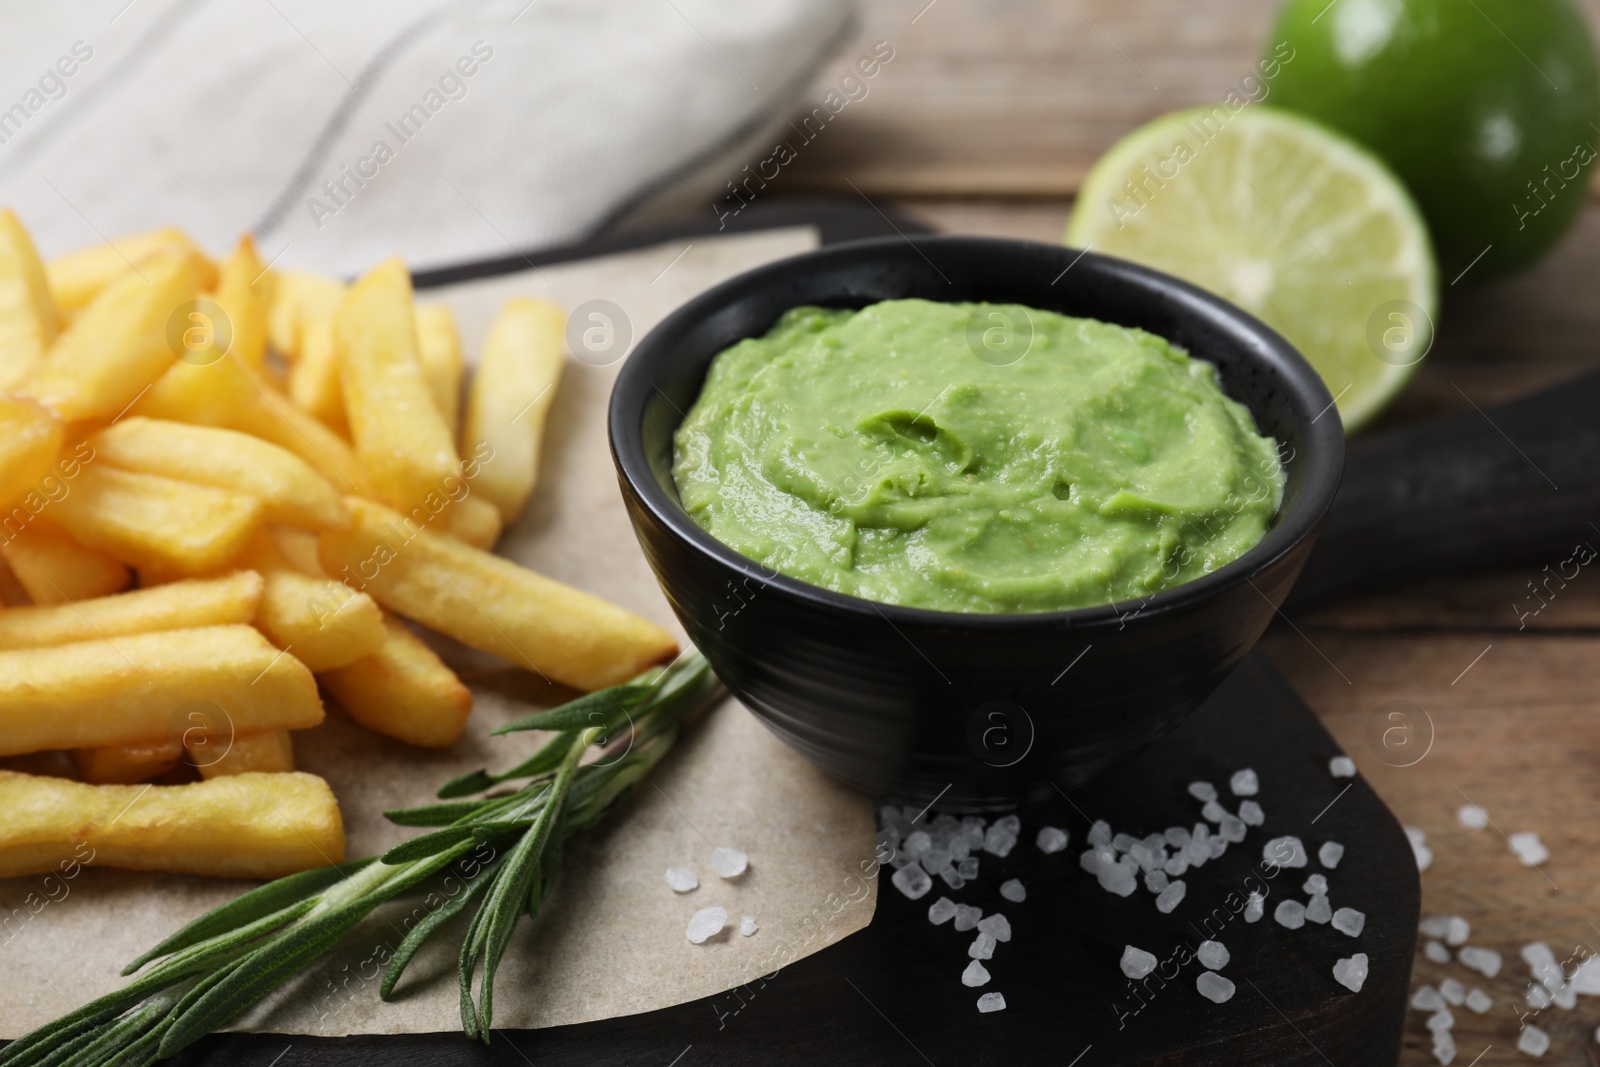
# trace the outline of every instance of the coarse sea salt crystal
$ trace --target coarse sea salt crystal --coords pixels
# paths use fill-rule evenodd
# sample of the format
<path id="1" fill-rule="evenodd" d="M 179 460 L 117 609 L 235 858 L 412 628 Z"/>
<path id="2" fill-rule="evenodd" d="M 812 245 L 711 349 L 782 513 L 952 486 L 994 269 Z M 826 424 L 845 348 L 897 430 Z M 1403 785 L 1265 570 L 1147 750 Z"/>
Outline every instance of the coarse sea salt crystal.
<path id="1" fill-rule="evenodd" d="M 1419 923 L 1419 932 L 1427 937 L 1444 938 L 1449 928 L 1449 916 L 1429 916 L 1422 919 Z"/>
<path id="2" fill-rule="evenodd" d="M 977 1006 L 980 1013 L 989 1013 L 1003 1010 L 1007 1007 L 1004 996 L 997 992 L 985 993 L 978 999 Z"/>
<path id="3" fill-rule="evenodd" d="M 711 860 L 712 867 L 721 878 L 732 879 L 744 874 L 748 864 L 748 856 L 744 851 L 730 846 L 721 846 L 713 849 Z"/>
<path id="4" fill-rule="evenodd" d="M 980 868 L 980 862 L 978 858 L 969 856 L 958 863 L 957 870 L 960 876 L 966 880 L 977 879 Z"/>
<path id="5" fill-rule="evenodd" d="M 1206 801 L 1202 809 L 1202 817 L 1209 822 L 1220 824 L 1229 814 L 1223 806 L 1216 800 Z"/>
<path id="6" fill-rule="evenodd" d="M 1234 983 L 1220 974 L 1208 970 L 1201 973 L 1197 978 L 1196 983 L 1197 991 L 1208 1000 L 1218 1004 L 1224 1003 L 1233 997 L 1235 990 Z"/>
<path id="7" fill-rule="evenodd" d="M 1459 980 L 1452 978 L 1448 978 L 1440 983 L 1439 990 L 1442 999 L 1451 1006 L 1459 1006 L 1463 1004 L 1465 999 L 1465 988 Z"/>
<path id="8" fill-rule="evenodd" d="M 1470 926 L 1466 919 L 1460 916 L 1448 916 L 1447 925 L 1444 937 L 1447 945 L 1454 947 L 1464 944 L 1470 936 Z"/>
<path id="9" fill-rule="evenodd" d="M 1230 788 L 1233 794 L 1240 797 L 1251 797 L 1257 795 L 1259 791 L 1259 778 L 1253 769 L 1246 768 L 1234 773 L 1230 779 Z"/>
<path id="10" fill-rule="evenodd" d="M 1214 971 L 1220 970 L 1227 965 L 1230 959 L 1230 954 L 1223 944 L 1214 940 L 1208 940 L 1201 943 L 1197 950 L 1197 957 L 1204 967 Z"/>
<path id="11" fill-rule="evenodd" d="M 1026 899 L 1026 890 L 1022 882 L 1016 879 L 1009 879 L 1000 886 L 1000 894 L 1004 899 L 1016 903 L 1020 903 Z"/>
<path id="12" fill-rule="evenodd" d="M 1244 912 L 1245 923 L 1254 923 L 1260 920 L 1264 914 L 1264 899 L 1259 892 L 1251 891 Z"/>
<path id="13" fill-rule="evenodd" d="M 1318 855 L 1319 863 L 1324 867 L 1331 870 L 1337 868 L 1345 853 L 1345 847 L 1338 842 L 1328 841 L 1323 844 L 1319 850 Z"/>
<path id="14" fill-rule="evenodd" d="M 959 890 L 965 886 L 967 879 L 961 875 L 956 868 L 948 865 L 938 872 L 940 879 L 952 890 Z"/>
<path id="15" fill-rule="evenodd" d="M 1225 812 L 1220 822 L 1220 834 L 1224 842 L 1236 843 L 1244 840 L 1247 835 L 1247 824 L 1241 819 Z"/>
<path id="16" fill-rule="evenodd" d="M 1265 863 L 1287 868 L 1304 868 L 1308 863 L 1306 850 L 1299 838 L 1292 836 L 1284 836 L 1268 841 L 1263 849 L 1263 858 Z"/>
<path id="17" fill-rule="evenodd" d="M 1218 795 L 1216 788 L 1212 783 L 1204 781 L 1196 781 L 1188 784 L 1187 791 L 1192 797 L 1203 802 L 1215 801 Z"/>
<path id="18" fill-rule="evenodd" d="M 1451 962 L 1452 956 L 1449 950 L 1440 942 L 1436 940 L 1430 940 L 1425 944 L 1424 954 L 1427 959 L 1433 962 L 1443 964 Z"/>
<path id="19" fill-rule="evenodd" d="M 1108 892 L 1124 897 L 1131 895 L 1137 887 L 1136 869 L 1130 860 L 1102 867 L 1099 873 L 1099 885 Z"/>
<path id="20" fill-rule="evenodd" d="M 1448 1031 L 1439 1031 L 1434 1033 L 1433 1040 L 1432 1054 L 1437 1061 L 1445 1067 L 1449 1067 L 1454 1061 L 1457 1049 L 1453 1038 Z"/>
<path id="21" fill-rule="evenodd" d="M 1173 847 L 1181 847 L 1187 844 L 1191 835 L 1187 827 L 1180 826 L 1166 828 L 1163 835 L 1166 843 Z"/>
<path id="22" fill-rule="evenodd" d="M 919 859 L 920 863 L 929 874 L 940 874 L 943 870 L 951 868 L 951 854 L 946 850 L 938 847 L 934 847 L 923 852 Z"/>
<path id="23" fill-rule="evenodd" d="M 1338 960 L 1333 969 L 1333 976 L 1337 982 L 1354 992 L 1360 991 L 1368 975 L 1368 956 L 1363 953 L 1357 953 L 1350 958 Z"/>
<path id="24" fill-rule="evenodd" d="M 1489 820 L 1487 813 L 1484 809 L 1474 804 L 1468 804 L 1460 807 L 1457 813 L 1458 823 L 1463 827 L 1475 830 L 1481 830 L 1487 828 Z"/>
<path id="25" fill-rule="evenodd" d="M 1454 1015 L 1446 1008 L 1440 1008 L 1425 1022 L 1429 1031 L 1438 1032 L 1450 1030 L 1454 1024 Z"/>
<path id="26" fill-rule="evenodd" d="M 1512 849 L 1523 865 L 1531 867 L 1539 865 L 1549 859 L 1550 853 L 1541 841 L 1538 834 L 1531 832 L 1512 833 L 1509 838 Z"/>
<path id="27" fill-rule="evenodd" d="M 1416 831 L 1414 837 L 1409 830 L 1408 833 L 1417 868 L 1421 872 L 1425 872 L 1430 868 L 1433 861 L 1433 852 L 1423 839 L 1422 831 Z"/>
<path id="28" fill-rule="evenodd" d="M 959 932 L 966 932 L 976 928 L 983 915 L 981 908 L 975 906 L 957 903 L 953 929 Z"/>
<path id="29" fill-rule="evenodd" d="M 961 979 L 964 985 L 970 987 L 977 987 L 987 984 L 991 979 L 991 975 L 978 959 L 972 959 L 963 972 Z"/>
<path id="30" fill-rule="evenodd" d="M 985 836 L 983 843 L 983 850 L 1001 858 L 1006 857 L 1016 844 L 1017 838 L 1015 834 L 1004 829 L 997 824 L 990 827 Z"/>
<path id="31" fill-rule="evenodd" d="M 1020 834 L 1021 830 L 1021 824 L 1020 817 L 1015 814 L 1010 814 L 1002 817 L 996 821 L 993 825 L 1014 836 Z"/>
<path id="32" fill-rule="evenodd" d="M 1319 924 L 1326 924 L 1332 919 L 1333 913 L 1328 898 L 1326 894 L 1314 894 L 1305 908 L 1305 917 L 1307 921 Z"/>
<path id="33" fill-rule="evenodd" d="M 1423 985 L 1415 991 L 1410 1001 L 1410 1006 L 1414 1009 L 1431 1012 L 1435 1012 L 1444 1007 L 1444 1001 L 1437 989 L 1430 985 Z"/>
<path id="34" fill-rule="evenodd" d="M 1570 986 L 1565 984 L 1555 991 L 1553 998 L 1555 1005 L 1564 1010 L 1572 1010 L 1576 1005 L 1576 993 Z"/>
<path id="35" fill-rule="evenodd" d="M 1328 890 L 1327 878 L 1321 873 L 1314 873 L 1308 877 L 1302 888 L 1304 892 L 1310 895 L 1325 894 Z"/>
<path id="36" fill-rule="evenodd" d="M 1576 993 L 1588 996 L 1600 995 L 1600 956 L 1590 956 L 1579 963 L 1571 980 L 1570 984 Z"/>
<path id="37" fill-rule="evenodd" d="M 1305 925 L 1305 906 L 1298 901 L 1290 900 L 1283 900 L 1277 906 L 1274 913 L 1274 920 L 1288 929 L 1299 929 Z"/>
<path id="38" fill-rule="evenodd" d="M 891 882 L 907 897 L 913 900 L 920 899 L 932 888 L 932 879 L 920 865 L 913 865 L 899 869 L 892 877 Z"/>
<path id="39" fill-rule="evenodd" d="M 935 925 L 940 925 L 956 916 L 958 906 L 947 897 L 941 896 L 936 902 L 929 907 L 928 914 L 929 921 Z"/>
<path id="40" fill-rule="evenodd" d="M 1502 957 L 1498 951 L 1472 946 L 1465 946 L 1458 951 L 1457 958 L 1461 964 L 1491 979 L 1497 976 L 1502 964 Z"/>
<path id="41" fill-rule="evenodd" d="M 1550 1047 L 1550 1037 L 1538 1027 L 1527 1025 L 1520 1036 L 1516 1046 L 1518 1050 L 1536 1058 L 1541 1057 Z"/>
<path id="42" fill-rule="evenodd" d="M 1489 995 L 1479 988 L 1474 988 L 1467 995 L 1464 1003 L 1467 1008 L 1477 1014 L 1484 1014 L 1492 1007 L 1493 1001 Z"/>
<path id="43" fill-rule="evenodd" d="M 1036 837 L 1036 845 L 1043 853 L 1052 854 L 1062 851 L 1068 846 L 1070 839 L 1068 832 L 1054 826 L 1045 826 L 1039 831 Z"/>
<path id="44" fill-rule="evenodd" d="M 1182 879 L 1172 881 L 1157 897 L 1155 902 L 1157 910 L 1164 914 L 1170 914 L 1184 898 L 1186 891 L 1186 884 Z"/>
<path id="45" fill-rule="evenodd" d="M 697 911 L 691 919 L 686 930 L 686 936 L 691 943 L 700 944 L 718 933 L 727 925 L 727 911 L 721 907 L 709 907 Z"/>
<path id="46" fill-rule="evenodd" d="M 932 847 L 932 837 L 927 831 L 919 830 L 912 833 L 906 837 L 903 846 L 905 853 L 914 857 L 919 857 L 923 852 Z"/>
<path id="47" fill-rule="evenodd" d="M 992 934 L 985 932 L 980 932 L 969 947 L 968 953 L 970 958 L 984 960 L 992 958 L 997 940 Z"/>
<path id="48" fill-rule="evenodd" d="M 1258 827 L 1264 824 L 1264 813 L 1259 803 L 1253 800 L 1243 800 L 1239 806 L 1238 818 L 1248 826 Z"/>
<path id="49" fill-rule="evenodd" d="M 695 873 L 692 869 L 685 867 L 670 867 L 666 869 L 665 876 L 668 885 L 675 892 L 681 893 L 691 891 L 698 887 L 699 883 Z"/>
<path id="50" fill-rule="evenodd" d="M 1157 957 L 1131 945 L 1127 945 L 1121 958 L 1120 965 L 1122 971 L 1129 979 L 1138 980 L 1143 978 L 1154 970 L 1158 962 Z"/>
<path id="51" fill-rule="evenodd" d="M 754 917 L 746 915 L 741 917 L 740 930 L 741 936 L 748 937 L 753 936 L 758 930 L 758 926 Z"/>
<path id="52" fill-rule="evenodd" d="M 1332 924 L 1335 929 L 1351 937 L 1358 937 L 1362 933 L 1366 917 L 1364 913 L 1355 909 L 1344 907 L 1336 910 L 1332 917 Z"/>
<path id="53" fill-rule="evenodd" d="M 999 942 L 1010 942 L 1012 935 L 1012 929 L 1007 917 L 1000 913 L 995 913 L 982 918 L 977 925 L 977 929 L 992 936 Z"/>
<path id="54" fill-rule="evenodd" d="M 1158 894 L 1166 889 L 1170 883 L 1170 879 L 1164 870 L 1158 869 L 1147 875 L 1145 881 L 1146 888 L 1153 893 Z"/>
<path id="55" fill-rule="evenodd" d="M 1553 997 L 1549 990 L 1542 985 L 1533 984 L 1528 987 L 1526 998 L 1527 1004 L 1535 1010 L 1542 1010 L 1553 1003 Z"/>
<path id="56" fill-rule="evenodd" d="M 1331 759 L 1329 765 L 1330 776 L 1337 778 L 1353 778 L 1358 771 L 1353 760 L 1346 756 L 1339 756 Z"/>

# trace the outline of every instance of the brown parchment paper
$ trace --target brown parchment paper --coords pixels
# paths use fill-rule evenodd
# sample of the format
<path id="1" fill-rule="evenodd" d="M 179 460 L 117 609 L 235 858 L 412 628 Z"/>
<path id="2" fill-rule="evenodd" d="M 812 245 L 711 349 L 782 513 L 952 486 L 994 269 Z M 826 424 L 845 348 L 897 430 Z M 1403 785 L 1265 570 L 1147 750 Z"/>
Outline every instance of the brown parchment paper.
<path id="1" fill-rule="evenodd" d="M 662 765 L 593 837 L 570 853 L 559 886 L 536 921 L 522 924 L 498 976 L 495 1026 L 528 1029 L 644 1012 L 730 990 L 865 927 L 876 907 L 871 801 L 831 780 L 782 745 L 741 706 L 729 699 L 694 726 Z M 121 984 L 120 967 L 178 926 L 242 891 L 249 884 L 84 868 L 73 877 L 0 879 L 0 1036 L 14 1037 Z M 497 551 L 550 575 L 611 599 L 681 633 L 641 555 L 623 511 L 605 436 L 606 400 L 620 362 L 596 367 L 569 357 L 548 428 L 539 488 L 526 515 L 506 532 Z M 574 695 L 489 657 L 442 640 L 435 644 L 475 690 L 475 710 L 465 737 L 447 753 L 412 749 L 361 730 L 333 707 L 324 726 L 294 735 L 298 765 L 329 780 L 342 804 L 351 858 L 372 854 L 414 834 L 382 819 L 384 808 L 423 803 L 446 777 L 482 766 L 506 766 L 539 744 L 537 734 L 489 739 L 495 725 Z M 814 231 L 797 228 L 736 237 L 703 238 L 423 292 L 418 299 L 449 302 L 456 312 L 465 352 L 476 356 L 499 304 L 513 295 L 543 295 L 571 308 L 602 299 L 622 308 L 635 342 L 662 316 L 701 290 L 752 266 L 816 246 Z M 393 1003 L 376 996 L 383 961 L 430 902 L 420 899 L 382 909 L 319 966 L 240 1021 L 239 1028 L 293 1034 L 422 1033 L 459 1029 L 455 973 L 456 927 L 417 957 Z M 726 907 L 730 928 L 704 945 L 689 944 L 684 929 L 697 908 Z M 711 850 L 723 844 L 747 850 L 751 866 L 742 878 L 723 881 L 710 866 Z M 691 866 L 701 879 L 698 890 L 677 895 L 664 882 L 667 866 Z M 731 992 L 708 1007 L 708 1026 L 741 1003 Z M 748 939 L 737 932 L 741 916 L 754 916 L 760 930 Z"/>

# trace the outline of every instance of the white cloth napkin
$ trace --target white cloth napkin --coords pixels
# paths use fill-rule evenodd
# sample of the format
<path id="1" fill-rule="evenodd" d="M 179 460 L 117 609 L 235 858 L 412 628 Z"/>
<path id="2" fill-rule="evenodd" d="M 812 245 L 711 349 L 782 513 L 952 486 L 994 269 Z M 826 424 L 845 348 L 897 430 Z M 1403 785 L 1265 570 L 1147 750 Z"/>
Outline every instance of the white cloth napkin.
<path id="1" fill-rule="evenodd" d="M 10 0 L 0 6 L 0 205 L 15 209 L 47 256 L 129 232 L 175 223 L 217 253 L 250 229 L 265 261 L 340 274 L 353 274 L 394 253 L 419 270 L 577 241 L 661 198 L 703 194 L 704 211 L 797 105 L 818 69 L 853 29 L 854 0 L 128 0 L 62 5 Z"/>

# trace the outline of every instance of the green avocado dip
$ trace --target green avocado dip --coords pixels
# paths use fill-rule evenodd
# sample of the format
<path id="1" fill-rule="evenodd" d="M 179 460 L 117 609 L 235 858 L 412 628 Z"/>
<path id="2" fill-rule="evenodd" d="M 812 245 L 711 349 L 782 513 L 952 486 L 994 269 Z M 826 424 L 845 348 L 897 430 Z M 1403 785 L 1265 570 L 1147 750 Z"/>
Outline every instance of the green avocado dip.
<path id="1" fill-rule="evenodd" d="M 1247 408 L 1223 395 L 1213 367 L 1147 332 L 1015 305 L 957 304 L 895 299 L 854 311 L 803 307 L 789 311 L 766 336 L 737 343 L 715 357 L 699 398 L 676 433 L 673 474 L 687 513 L 716 539 L 768 568 L 830 590 L 890 604 L 958 612 L 1021 613 L 1071 609 L 1135 599 L 1204 575 L 1234 560 L 1262 539 L 1279 505 L 1284 480 L 1274 440 L 1260 435 Z"/>

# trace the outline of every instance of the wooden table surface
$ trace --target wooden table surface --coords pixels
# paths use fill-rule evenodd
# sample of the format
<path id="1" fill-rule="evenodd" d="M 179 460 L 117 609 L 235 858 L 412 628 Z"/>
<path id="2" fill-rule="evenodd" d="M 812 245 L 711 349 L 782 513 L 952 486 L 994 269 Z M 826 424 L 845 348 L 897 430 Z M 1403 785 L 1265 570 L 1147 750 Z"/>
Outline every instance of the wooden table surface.
<path id="1" fill-rule="evenodd" d="M 1546 940 L 1560 959 L 1600 952 L 1600 609 L 1600 575 L 1585 569 L 1523 626 L 1512 604 L 1525 604 L 1531 569 L 1421 585 L 1323 611 L 1270 634 L 1264 645 L 1405 825 L 1423 829 L 1436 859 L 1423 877 L 1423 914 L 1462 914 L 1472 925 L 1471 943 L 1500 950 L 1507 962 L 1496 980 L 1417 958 L 1416 982 L 1458 978 L 1493 995 L 1495 1005 L 1482 1017 L 1456 1008 L 1457 1065 L 1529 1063 L 1514 1047 L 1527 1006 L 1522 944 Z M 862 195 L 946 230 L 1059 241 L 1078 182 L 1099 153 L 1134 126 L 1167 110 L 1221 97 L 1249 69 L 1271 29 L 1276 0 L 867 0 L 860 34 L 830 78 L 877 40 L 889 41 L 896 52 L 863 99 L 849 105 L 786 172 L 784 190 L 825 189 Z M 1464 394 L 1482 407 L 1571 377 L 1600 363 L 1600 203 L 1590 204 L 1575 231 L 1544 264 L 1516 280 L 1469 294 L 1447 293 L 1436 348 L 1380 427 L 1465 408 Z M 1526 1017 L 1553 1037 L 1543 1063 L 1600 1064 L 1600 999 L 1582 998 L 1574 1011 L 1551 1008 Z M 1395 709 L 1412 709 L 1413 743 L 1427 754 L 1411 766 L 1373 740 Z M 1552 855 L 1538 870 L 1519 865 L 1505 835 L 1537 831 Z M 1432 1064 L 1430 1036 L 1418 1011 L 1408 1021 L 1402 1064 Z M 1494 827 L 1477 832 L 1458 826 L 1455 813 L 1468 799 L 1487 809 Z M 1600 0 L 1582 0 L 1593 22 L 1600 26 Z"/>

